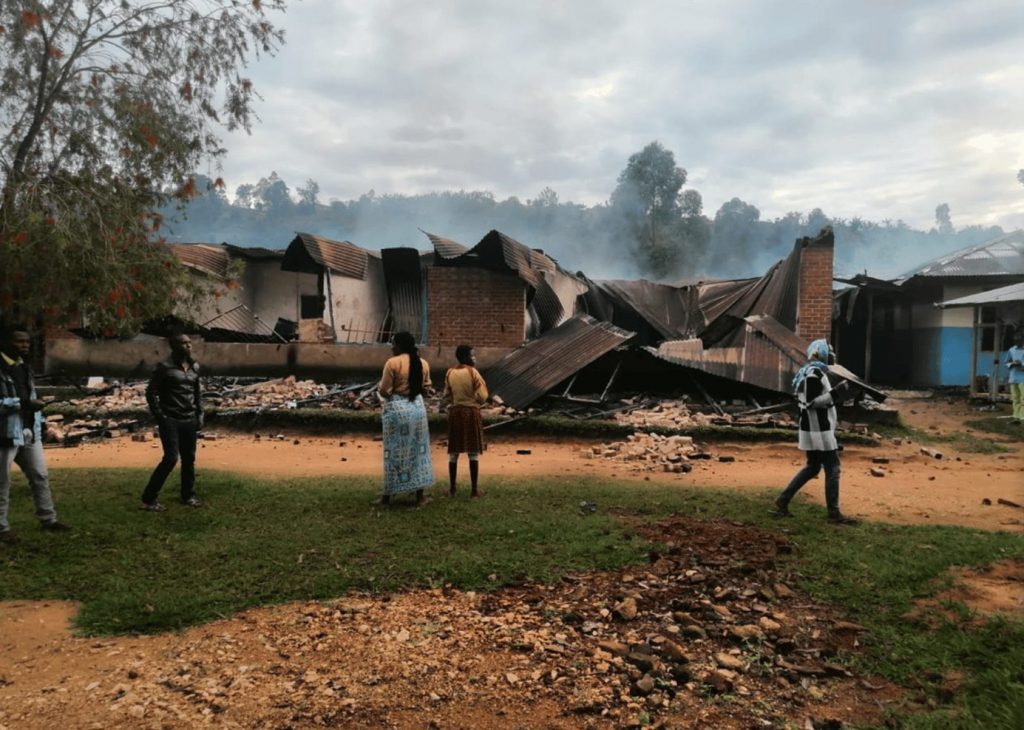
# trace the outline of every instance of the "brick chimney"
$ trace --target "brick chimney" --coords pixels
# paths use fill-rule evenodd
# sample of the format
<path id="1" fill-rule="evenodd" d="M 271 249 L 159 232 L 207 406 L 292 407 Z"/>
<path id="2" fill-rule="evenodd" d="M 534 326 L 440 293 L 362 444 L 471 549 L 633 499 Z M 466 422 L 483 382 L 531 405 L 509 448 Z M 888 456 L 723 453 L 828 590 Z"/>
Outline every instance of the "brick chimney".
<path id="1" fill-rule="evenodd" d="M 833 302 L 832 286 L 833 270 L 834 235 L 831 227 L 826 225 L 817 236 L 799 239 L 795 244 L 800 251 L 796 334 L 808 341 L 824 338 L 831 339 Z"/>

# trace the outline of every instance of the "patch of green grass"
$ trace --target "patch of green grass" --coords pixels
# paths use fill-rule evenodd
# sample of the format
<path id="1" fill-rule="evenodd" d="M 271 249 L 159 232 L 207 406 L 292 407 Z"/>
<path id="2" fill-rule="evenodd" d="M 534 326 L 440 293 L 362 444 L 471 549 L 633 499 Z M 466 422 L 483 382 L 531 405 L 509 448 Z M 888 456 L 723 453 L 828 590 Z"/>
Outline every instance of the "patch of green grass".
<path id="1" fill-rule="evenodd" d="M 1010 418 L 1003 418 L 989 417 L 975 420 L 967 421 L 964 426 L 980 431 L 993 434 L 1000 436 L 1009 441 L 1024 442 L 1024 425 Z"/>
<path id="2" fill-rule="evenodd" d="M 993 454 L 1009 452 L 1013 450 L 1005 444 L 991 438 L 967 432 L 938 433 L 933 431 L 912 427 L 901 422 L 898 426 L 880 425 L 876 431 L 881 435 L 889 438 L 900 437 L 925 445 L 935 446 L 944 444 L 964 453 Z M 983 421 L 972 421 L 965 423 L 966 427 L 986 430 L 976 425 Z M 1019 429 L 1018 437 L 1024 440 L 1024 429 Z M 985 419 L 990 422 L 997 419 Z"/>
<path id="3" fill-rule="evenodd" d="M 23 543 L 0 549 L 0 599 L 65 599 L 83 602 L 78 629 L 89 634 L 162 631 L 204 622 L 253 605 L 337 596 L 352 588 L 392 591 L 405 587 L 451 583 L 459 588 L 485 590 L 526 579 L 550 580 L 569 571 L 613 568 L 645 562 L 648 548 L 615 514 L 628 514 L 653 520 L 672 513 L 725 518 L 785 531 L 798 548 L 787 566 L 801 575 L 800 587 L 867 627 L 864 654 L 850 659 L 861 669 L 934 694 L 943 673 L 964 670 L 970 679 L 952 706 L 898 720 L 906 728 L 1019 728 L 1024 709 L 1024 624 L 1018 621 L 943 622 L 936 630 L 902 618 L 917 599 L 936 594 L 952 565 L 978 566 L 1005 559 L 1024 560 L 1024 536 L 944 526 L 909 527 L 870 523 L 854 528 L 828 526 L 819 505 L 796 504 L 796 519 L 778 522 L 767 516 L 769 497 L 664 485 L 573 479 L 487 480 L 488 496 L 480 501 L 438 498 L 424 509 L 371 507 L 378 483 L 373 478 L 266 480 L 202 471 L 199 489 L 209 504 L 193 512 L 173 502 L 176 475 L 166 487 L 167 513 L 140 513 L 135 507 L 146 472 L 138 470 L 62 470 L 53 474 L 59 509 L 76 530 L 68 534 L 47 534 L 34 526 L 27 490 L 20 476 L 15 479 L 10 517 Z M 581 500 L 597 503 L 596 514 L 580 514 Z"/>

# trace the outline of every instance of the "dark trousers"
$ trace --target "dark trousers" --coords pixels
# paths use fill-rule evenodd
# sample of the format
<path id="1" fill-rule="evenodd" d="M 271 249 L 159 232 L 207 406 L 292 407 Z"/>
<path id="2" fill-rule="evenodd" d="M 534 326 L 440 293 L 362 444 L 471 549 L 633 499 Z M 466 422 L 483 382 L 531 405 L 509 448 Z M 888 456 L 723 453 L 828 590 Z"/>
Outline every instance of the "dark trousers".
<path id="1" fill-rule="evenodd" d="M 183 421 L 165 418 L 159 422 L 159 433 L 163 449 L 163 457 L 153 473 L 142 495 L 142 501 L 148 505 L 156 501 L 157 497 L 167 478 L 174 468 L 180 456 L 181 462 L 181 498 L 183 502 L 194 496 L 195 472 L 195 461 L 197 445 L 197 425 L 194 419 Z"/>
<path id="2" fill-rule="evenodd" d="M 825 473 L 825 494 L 827 509 L 830 515 L 839 514 L 839 493 L 841 468 L 837 450 L 829 451 L 806 451 L 806 464 L 794 477 L 778 499 L 779 504 L 787 505 L 799 490 L 809 481 L 817 476 L 824 467 Z"/>

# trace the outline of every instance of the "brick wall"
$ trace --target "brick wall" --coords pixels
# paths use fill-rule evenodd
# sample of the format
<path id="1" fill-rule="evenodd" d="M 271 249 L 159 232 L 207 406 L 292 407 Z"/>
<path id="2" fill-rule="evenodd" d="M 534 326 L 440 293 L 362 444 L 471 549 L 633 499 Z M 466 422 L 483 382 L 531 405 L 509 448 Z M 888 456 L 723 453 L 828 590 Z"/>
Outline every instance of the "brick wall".
<path id="1" fill-rule="evenodd" d="M 803 238 L 796 244 L 801 247 L 797 318 L 797 334 L 807 341 L 824 338 L 831 340 L 833 295 L 832 290 L 834 239 L 830 227 L 814 238 Z"/>
<path id="2" fill-rule="evenodd" d="M 524 339 L 526 321 L 525 285 L 517 276 L 475 268 L 434 266 L 428 269 L 428 345 L 439 347 L 447 347 L 465 343 L 478 347 L 517 347 Z"/>

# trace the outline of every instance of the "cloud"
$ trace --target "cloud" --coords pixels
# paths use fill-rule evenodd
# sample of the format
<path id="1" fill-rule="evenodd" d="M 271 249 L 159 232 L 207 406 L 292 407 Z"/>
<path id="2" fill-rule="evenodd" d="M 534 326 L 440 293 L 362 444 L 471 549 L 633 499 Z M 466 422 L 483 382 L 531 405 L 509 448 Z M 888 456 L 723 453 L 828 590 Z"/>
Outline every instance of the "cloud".
<path id="1" fill-rule="evenodd" d="M 1024 190 L 1014 178 L 1024 159 L 1018 127 L 1024 111 L 1024 4 L 1012 0 L 800 3 L 727 0 L 707 6 L 666 0 L 635 4 L 606 0 L 434 2 L 309 0 L 293 3 L 282 19 L 289 41 L 278 57 L 260 61 L 249 70 L 263 99 L 254 133 L 226 135 L 228 185 L 254 181 L 274 170 L 293 186 L 311 177 L 320 183 L 323 198 L 352 199 L 372 188 L 379 193 L 418 193 L 449 189 L 487 189 L 499 197 L 530 198 L 548 184 L 564 199 L 593 204 L 606 200 L 629 155 L 656 138 L 675 153 L 711 213 L 734 196 L 755 204 L 767 218 L 818 207 L 835 216 L 902 219 L 915 226 L 931 226 L 935 204 L 950 203 L 955 223 L 1020 225 Z"/>

